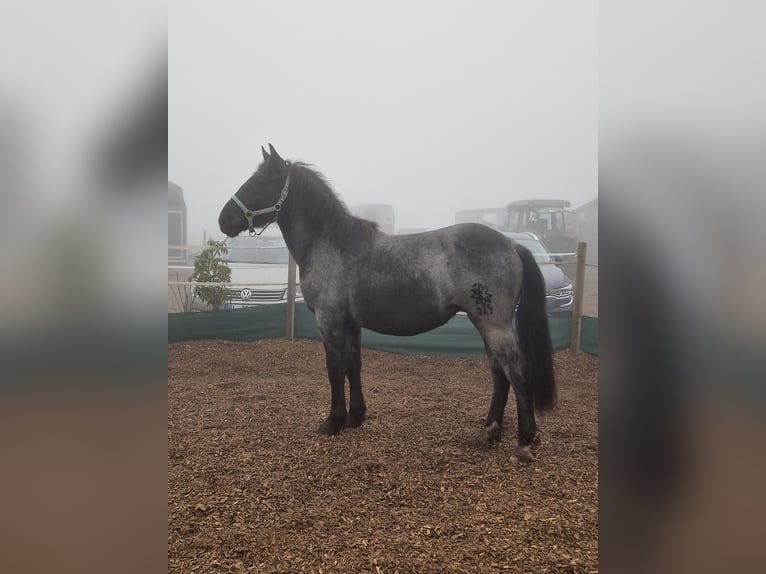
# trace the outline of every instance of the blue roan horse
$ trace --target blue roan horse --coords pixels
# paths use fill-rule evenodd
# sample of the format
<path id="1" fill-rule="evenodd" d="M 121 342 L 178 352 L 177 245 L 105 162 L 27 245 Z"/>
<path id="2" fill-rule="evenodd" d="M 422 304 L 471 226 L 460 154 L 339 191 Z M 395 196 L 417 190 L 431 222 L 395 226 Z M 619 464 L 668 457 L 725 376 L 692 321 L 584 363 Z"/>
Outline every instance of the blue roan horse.
<path id="1" fill-rule="evenodd" d="M 326 352 L 326 364 L 331 387 L 331 410 L 319 431 L 330 436 L 345 427 L 361 426 L 366 410 L 361 383 L 360 328 L 393 335 L 415 335 L 444 324 L 459 311 L 464 310 L 483 338 L 490 363 L 494 389 L 485 428 L 487 442 L 500 440 L 509 387 L 515 391 L 518 420 L 518 457 L 525 461 L 534 460 L 530 450 L 536 434 L 535 412 L 553 408 L 556 394 L 543 277 L 531 253 L 502 234 L 480 224 L 460 224 L 433 231 L 408 235 L 389 235 L 381 232 L 374 223 L 351 215 L 320 174 L 306 164 L 284 161 L 270 144 L 270 152 L 263 151 L 264 162 L 224 206 L 218 219 L 221 231 L 231 237 L 277 221 L 289 249 L 300 268 L 302 293 L 308 306 L 315 314 Z M 512 319 L 518 301 L 518 340 L 512 329 Z M 345 400 L 345 377 L 349 380 L 350 398 L 348 413 Z"/>

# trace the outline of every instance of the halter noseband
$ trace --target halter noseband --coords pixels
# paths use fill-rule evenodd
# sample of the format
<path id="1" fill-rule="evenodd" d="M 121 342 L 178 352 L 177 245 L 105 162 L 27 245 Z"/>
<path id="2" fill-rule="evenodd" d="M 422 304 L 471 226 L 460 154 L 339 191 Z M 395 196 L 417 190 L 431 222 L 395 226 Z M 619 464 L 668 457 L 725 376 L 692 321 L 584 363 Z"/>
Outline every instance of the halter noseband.
<path id="1" fill-rule="evenodd" d="M 258 210 L 252 211 L 245 206 L 243 202 L 235 194 L 230 197 L 242 210 L 248 222 L 250 236 L 260 235 L 271 223 L 277 221 L 279 213 L 287 196 L 290 180 L 289 162 L 285 162 L 287 166 L 288 170 L 287 176 L 279 198 L 273 206 Z M 270 221 L 261 229 L 261 233 L 256 233 L 253 221 L 254 216 L 275 212 L 274 218 Z"/>

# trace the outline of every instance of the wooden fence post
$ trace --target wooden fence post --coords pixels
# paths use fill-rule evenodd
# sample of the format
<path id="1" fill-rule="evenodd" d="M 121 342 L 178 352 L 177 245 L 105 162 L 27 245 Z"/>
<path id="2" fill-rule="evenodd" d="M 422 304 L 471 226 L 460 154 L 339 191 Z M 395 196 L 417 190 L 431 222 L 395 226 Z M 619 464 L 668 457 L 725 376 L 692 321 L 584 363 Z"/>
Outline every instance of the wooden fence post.
<path id="1" fill-rule="evenodd" d="M 286 314 L 286 330 L 285 335 L 288 340 L 294 340 L 295 314 L 296 284 L 297 266 L 292 254 L 289 255 L 288 270 L 287 305 Z"/>
<path id="2" fill-rule="evenodd" d="M 574 289 L 574 297 L 572 311 L 572 319 L 570 337 L 570 352 L 580 353 L 580 345 L 581 323 L 585 275 L 586 253 L 587 244 L 579 241 L 577 249 L 577 260 L 576 275 Z"/>

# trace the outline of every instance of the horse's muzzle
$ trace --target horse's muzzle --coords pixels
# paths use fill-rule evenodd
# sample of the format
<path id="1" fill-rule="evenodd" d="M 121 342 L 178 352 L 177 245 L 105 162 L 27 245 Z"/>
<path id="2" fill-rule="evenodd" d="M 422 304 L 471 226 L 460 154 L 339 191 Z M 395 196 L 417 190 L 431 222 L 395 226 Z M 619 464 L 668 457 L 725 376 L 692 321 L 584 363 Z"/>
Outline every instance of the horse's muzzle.
<path id="1" fill-rule="evenodd" d="M 229 237 L 236 237 L 242 231 L 241 226 L 237 226 L 232 223 L 231 218 L 222 213 L 219 217 L 219 228 L 222 233 Z"/>

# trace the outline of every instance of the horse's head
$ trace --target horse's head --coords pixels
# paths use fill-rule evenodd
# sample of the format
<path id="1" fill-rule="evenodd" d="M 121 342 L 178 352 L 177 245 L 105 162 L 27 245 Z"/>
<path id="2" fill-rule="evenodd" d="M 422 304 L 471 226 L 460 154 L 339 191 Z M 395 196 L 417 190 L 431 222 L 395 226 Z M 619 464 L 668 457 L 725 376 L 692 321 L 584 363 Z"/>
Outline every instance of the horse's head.
<path id="1" fill-rule="evenodd" d="M 263 227 L 274 220 L 286 197 L 289 184 L 287 163 L 279 156 L 273 146 L 269 143 L 270 153 L 262 147 L 263 161 L 253 175 L 247 180 L 224 206 L 219 216 L 219 226 L 221 231 L 229 237 L 234 237 L 246 229 L 250 229 L 252 234 L 254 227 Z"/>

